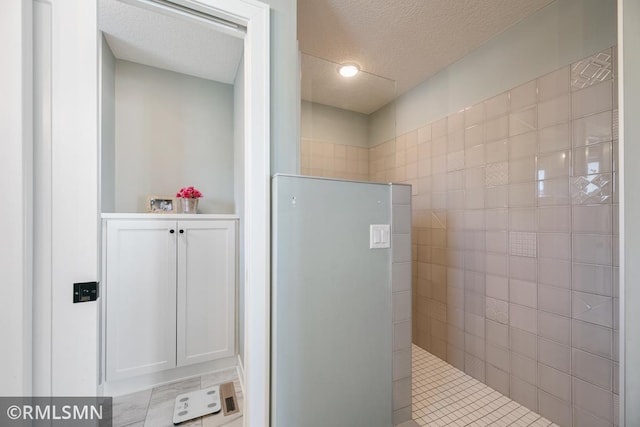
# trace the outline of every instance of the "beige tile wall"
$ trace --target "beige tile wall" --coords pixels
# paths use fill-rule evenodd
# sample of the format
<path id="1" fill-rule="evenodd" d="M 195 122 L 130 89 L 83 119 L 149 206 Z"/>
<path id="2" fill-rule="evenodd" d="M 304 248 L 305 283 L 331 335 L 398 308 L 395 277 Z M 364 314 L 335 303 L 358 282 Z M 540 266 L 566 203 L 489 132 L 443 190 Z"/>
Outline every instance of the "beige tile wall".
<path id="1" fill-rule="evenodd" d="M 370 149 L 369 160 L 369 177 L 371 181 L 389 182 L 393 181 L 398 182 L 403 182 L 416 185 L 419 169 L 418 164 L 421 153 L 418 152 L 418 140 L 420 136 L 418 132 L 411 132 L 400 136 L 393 140 L 391 140 Z"/>
<path id="2" fill-rule="evenodd" d="M 371 180 L 401 182 L 413 184 L 413 342 L 562 426 L 617 425 L 618 389 L 618 347 L 617 164 L 617 109 L 614 49 L 607 50 L 416 129 L 370 150 L 369 167 Z"/>
<path id="3" fill-rule="evenodd" d="M 412 341 L 411 298 L 412 294 L 411 259 L 411 190 L 410 186 L 393 184 L 391 188 L 392 202 L 392 263 L 391 267 L 392 279 L 393 319 L 393 353 L 392 357 L 393 375 L 393 425 L 400 425 L 410 420 L 412 411 L 412 358 L 411 353 Z"/>
<path id="4" fill-rule="evenodd" d="M 302 174 L 387 182 L 412 184 L 413 342 L 561 426 L 618 426 L 618 287 L 617 106 L 616 53 L 614 47 L 567 66 L 402 135 L 368 150 L 310 141 L 302 141 Z"/>
<path id="5" fill-rule="evenodd" d="M 363 181 L 367 181 L 369 177 L 369 148 L 351 146 L 307 139 L 302 139 L 301 144 L 301 175 L 336 178 Z"/>

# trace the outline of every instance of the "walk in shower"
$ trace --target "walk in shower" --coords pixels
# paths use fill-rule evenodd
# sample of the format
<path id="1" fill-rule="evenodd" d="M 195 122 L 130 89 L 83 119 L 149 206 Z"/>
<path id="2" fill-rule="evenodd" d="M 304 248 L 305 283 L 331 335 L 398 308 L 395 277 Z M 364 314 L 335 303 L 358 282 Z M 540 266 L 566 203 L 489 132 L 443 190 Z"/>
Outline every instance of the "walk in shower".
<path id="1" fill-rule="evenodd" d="M 348 178 L 337 153 L 352 152 L 368 163 L 356 172 L 372 181 L 405 183 L 412 185 L 412 341 L 418 346 L 560 426 L 618 426 L 619 397 L 619 297 L 617 33 L 615 1 L 557 0 L 536 12 L 415 87 L 363 118 L 368 129 L 381 129 L 393 122 L 394 133 L 353 147 L 349 142 L 338 142 L 305 133 L 306 122 L 315 119 L 325 107 L 302 103 L 301 173 Z M 322 125 L 336 130 L 327 119 Z"/>

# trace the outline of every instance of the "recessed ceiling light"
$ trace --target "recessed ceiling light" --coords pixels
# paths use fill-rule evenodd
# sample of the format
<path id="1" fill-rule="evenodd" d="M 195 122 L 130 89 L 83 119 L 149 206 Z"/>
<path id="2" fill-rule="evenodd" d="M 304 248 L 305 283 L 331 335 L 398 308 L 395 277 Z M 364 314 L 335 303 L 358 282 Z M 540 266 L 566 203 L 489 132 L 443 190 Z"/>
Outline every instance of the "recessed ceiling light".
<path id="1" fill-rule="evenodd" d="M 352 77 L 358 74 L 360 70 L 358 66 L 354 64 L 342 64 L 338 69 L 339 74 L 343 76 L 344 77 Z"/>

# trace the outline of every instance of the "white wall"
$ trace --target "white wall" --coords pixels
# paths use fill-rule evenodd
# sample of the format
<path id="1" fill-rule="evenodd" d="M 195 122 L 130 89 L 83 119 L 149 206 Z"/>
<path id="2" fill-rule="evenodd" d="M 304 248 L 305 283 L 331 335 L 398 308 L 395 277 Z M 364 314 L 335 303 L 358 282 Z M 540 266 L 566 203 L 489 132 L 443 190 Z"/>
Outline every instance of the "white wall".
<path id="1" fill-rule="evenodd" d="M 34 40 L 33 46 L 34 70 L 34 185 L 34 240 L 33 263 L 34 267 L 33 298 L 33 395 L 45 396 L 51 394 L 52 308 L 52 223 L 51 219 L 52 209 L 51 203 L 52 185 L 52 130 L 51 126 L 52 54 L 51 38 L 52 32 L 52 4 L 38 0 L 33 3 Z"/>
<path id="2" fill-rule="evenodd" d="M 490 40 L 485 44 L 400 97 L 396 103 L 397 131 L 399 135 L 509 89 L 529 80 L 616 44 L 616 0 L 557 0 Z"/>
<path id="3" fill-rule="evenodd" d="M 245 193 L 244 188 L 244 166 L 245 154 L 244 150 L 245 136 L 244 128 L 245 124 L 244 110 L 245 104 L 244 100 L 245 92 L 244 77 L 245 79 L 244 66 L 244 58 L 239 64 L 233 87 L 234 105 L 234 173 L 236 213 L 239 215 L 240 223 L 238 230 L 238 300 L 237 304 L 238 334 L 238 352 L 241 360 L 244 362 L 244 330 L 245 279 L 244 271 L 245 265 L 244 243 L 245 231 L 244 198 Z"/>
<path id="4" fill-rule="evenodd" d="M 271 173 L 297 173 L 299 160 L 299 124 L 300 80 L 297 35 L 297 7 L 296 0 L 263 0 L 271 7 L 270 14 L 271 49 L 270 56 L 270 75 L 271 130 Z"/>
<path id="5" fill-rule="evenodd" d="M 619 15 L 622 19 L 620 32 L 621 38 L 621 66 L 619 73 L 622 91 L 621 104 L 621 135 L 620 148 L 622 180 L 620 185 L 621 197 L 621 258 L 622 262 L 621 275 L 622 279 L 621 288 L 624 317 L 621 322 L 624 340 L 623 371 L 624 381 L 621 385 L 622 393 L 621 397 L 625 410 L 624 426 L 640 426 L 640 367 L 637 363 L 640 359 L 640 309 L 640 289 L 638 285 L 640 278 L 640 238 L 640 225 L 637 220 L 640 216 L 640 194 L 637 187 L 640 180 L 640 169 L 638 165 L 640 161 L 640 125 L 637 120 L 640 115 L 640 82 L 637 77 L 640 72 L 640 32 L 638 26 L 640 19 L 640 3 L 636 0 L 619 0 L 620 9 Z"/>
<path id="6" fill-rule="evenodd" d="M 115 66 L 116 60 L 104 36 L 101 39 L 101 103 L 101 122 L 100 124 L 101 136 L 100 142 L 101 148 L 101 212 L 115 212 L 115 96 Z"/>
<path id="7" fill-rule="evenodd" d="M 31 0 L 3 2 L 0 6 L 0 44 L 4 65 L 0 69 L 0 92 L 4 101 L 0 104 L 0 140 L 2 144 L 2 154 L 0 158 L 0 190 L 8 203 L 2 211 L 0 257 L 0 341 L 4 350 L 0 353 L 0 395 L 29 395 L 31 391 L 31 243 L 32 148 L 31 95 Z"/>
<path id="8" fill-rule="evenodd" d="M 369 134 L 371 148 L 372 147 L 388 141 L 394 139 L 396 135 L 396 102 L 391 102 L 370 115 Z"/>
<path id="9" fill-rule="evenodd" d="M 301 138 L 303 139 L 326 142 L 336 144 L 349 145 L 363 147 L 369 147 L 369 116 L 364 114 L 306 101 L 301 101 Z"/>
<path id="10" fill-rule="evenodd" d="M 199 203 L 199 211 L 203 213 L 234 213 L 233 100 L 233 86 L 120 60 L 116 60 L 115 80 L 115 119 L 116 125 L 115 140 L 116 202 L 115 207 L 117 212 L 144 212 L 146 199 L 149 195 L 172 196 L 182 187 L 193 186 L 201 190 L 204 196 Z"/>
<path id="11" fill-rule="evenodd" d="M 52 238 L 51 242 L 52 348 L 52 395 L 95 395 L 98 383 L 98 302 L 72 304 L 72 283 L 99 280 L 99 182 L 98 159 L 98 75 L 97 2 L 82 0 L 52 1 L 51 29 L 52 63 L 52 140 L 51 163 L 52 167 L 51 218 Z"/>

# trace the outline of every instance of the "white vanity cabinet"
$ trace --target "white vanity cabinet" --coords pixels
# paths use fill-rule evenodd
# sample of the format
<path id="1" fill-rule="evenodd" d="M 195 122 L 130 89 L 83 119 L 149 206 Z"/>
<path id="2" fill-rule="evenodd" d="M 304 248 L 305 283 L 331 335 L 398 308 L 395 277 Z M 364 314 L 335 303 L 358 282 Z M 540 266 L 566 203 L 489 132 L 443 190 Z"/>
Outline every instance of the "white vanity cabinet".
<path id="1" fill-rule="evenodd" d="M 106 219 L 104 229 L 105 246 L 104 267 L 106 318 L 106 381 L 114 381 L 235 355 L 236 219 L 147 219 L 143 217 L 132 219 Z"/>
<path id="2" fill-rule="evenodd" d="M 235 353 L 234 343 L 235 333 L 234 323 L 235 291 L 235 221 L 183 221 L 178 223 L 177 286 L 177 366 L 183 366 L 229 356 Z"/>

